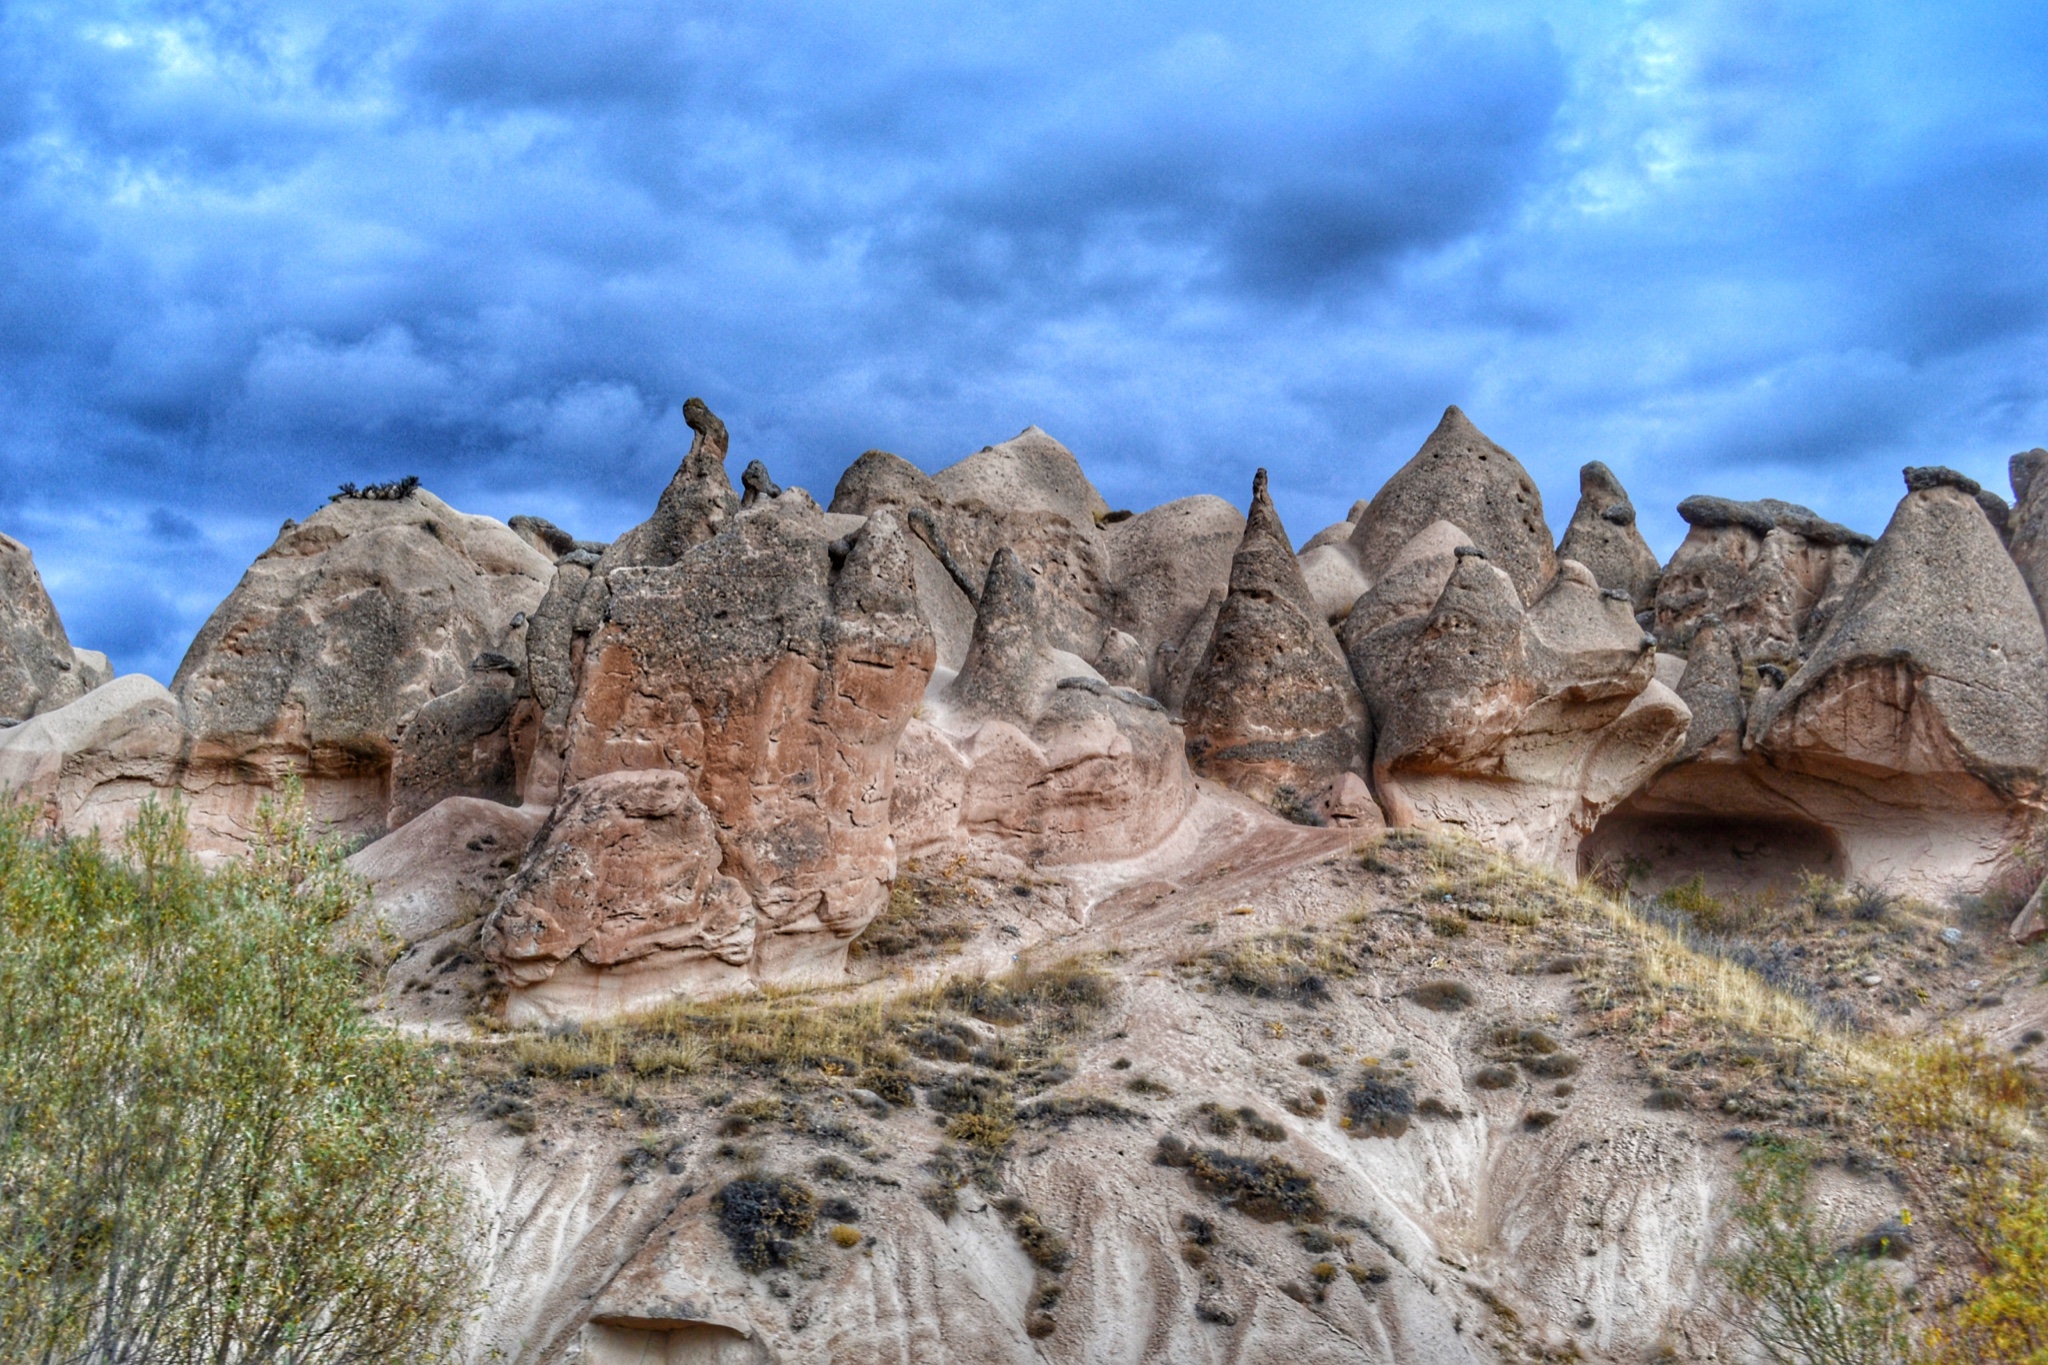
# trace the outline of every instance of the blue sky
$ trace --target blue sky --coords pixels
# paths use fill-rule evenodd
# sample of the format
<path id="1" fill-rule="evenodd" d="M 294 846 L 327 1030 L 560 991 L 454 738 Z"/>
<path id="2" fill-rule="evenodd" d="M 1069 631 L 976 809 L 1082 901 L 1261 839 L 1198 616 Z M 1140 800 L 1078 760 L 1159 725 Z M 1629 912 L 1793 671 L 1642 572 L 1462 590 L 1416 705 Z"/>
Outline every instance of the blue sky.
<path id="1" fill-rule="evenodd" d="M 1662 554 L 1683 535 L 1673 507 L 1687 493 L 1788 497 L 1871 532 L 1883 527 L 1907 463 L 1950 463 L 2005 491 L 2004 457 L 2048 440 L 2048 21 L 2040 6 L 1771 3 L 1085 5 L 406 3 L 8 4 L 0 21 L 0 528 L 30 543 L 75 641 L 167 679 L 197 627 L 285 518 L 305 516 L 339 483 L 414 474 L 466 511 L 545 514 L 580 535 L 606 538 L 643 517 L 687 442 L 677 405 L 699 393 L 730 423 L 735 453 L 821 495 L 862 449 L 884 447 L 933 469 L 1035 421 L 1072 446 L 1113 505 L 1139 508 L 1202 490 L 1243 502 L 1260 464 L 1298 541 L 1374 491 L 1454 401 L 1529 466 L 1561 531 L 1583 460 L 1605 459 L 1627 483 Z"/>

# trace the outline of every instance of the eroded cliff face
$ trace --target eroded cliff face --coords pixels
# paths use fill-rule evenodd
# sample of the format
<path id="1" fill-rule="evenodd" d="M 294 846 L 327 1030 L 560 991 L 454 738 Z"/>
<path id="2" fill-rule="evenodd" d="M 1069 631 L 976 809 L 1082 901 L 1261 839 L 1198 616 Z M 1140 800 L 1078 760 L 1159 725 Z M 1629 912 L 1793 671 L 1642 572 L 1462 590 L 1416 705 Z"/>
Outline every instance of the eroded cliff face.
<path id="1" fill-rule="evenodd" d="M 2020 870 L 2048 769 L 2048 641 L 2035 595 L 2048 498 L 2037 453 L 2014 458 L 2015 508 L 1948 470 L 1919 470 L 1876 541 L 1785 503 L 1687 499 L 1688 540 L 1659 566 L 1612 471 L 1592 462 L 1559 547 L 1526 470 L 1455 408 L 1388 483 L 1295 552 L 1260 476 L 1246 514 L 1215 497 L 1112 512 L 1066 447 L 1035 427 L 931 475 L 882 451 L 855 460 L 826 507 L 754 463 L 734 490 L 724 423 L 692 399 L 693 444 L 646 521 L 606 546 L 539 520 L 468 517 L 413 486 L 337 501 L 284 530 L 204 628 L 172 684 L 117 678 L 68 644 L 23 549 L 0 540 L 12 613 L 0 625 L 1 782 L 55 830 L 117 832 L 146 798 L 178 795 L 210 853 L 240 848 L 258 802 L 296 778 L 317 817 L 359 839 L 385 1017 L 458 1045 L 472 1107 L 456 1122 L 491 1299 L 468 1327 L 468 1358 L 531 1361 L 890 1359 L 1456 1360 L 1729 1358 L 1711 1275 L 1733 1168 L 1725 1125 L 1785 1118 L 1832 1131 L 1845 1100 L 1804 1042 L 1717 1002 L 1711 972 L 1682 990 L 1688 949 L 1534 866 L 1654 888 L 1700 873 L 1715 887 L 1791 887 L 1809 871 L 1955 903 Z M 1888 1212 L 1886 1187 L 1847 1168 L 1827 1196 L 1855 1218 Z"/>

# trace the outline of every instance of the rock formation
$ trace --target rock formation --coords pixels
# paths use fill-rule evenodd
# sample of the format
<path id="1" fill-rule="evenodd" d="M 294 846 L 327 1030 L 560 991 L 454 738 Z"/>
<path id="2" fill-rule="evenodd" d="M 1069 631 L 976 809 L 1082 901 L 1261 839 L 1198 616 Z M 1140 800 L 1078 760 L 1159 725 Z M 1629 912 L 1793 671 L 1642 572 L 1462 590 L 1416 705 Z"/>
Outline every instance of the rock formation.
<path id="1" fill-rule="evenodd" d="M 1085 661 L 1053 645 L 1041 588 L 1019 557 L 1005 546 L 994 555 L 982 590 L 971 645 L 958 678 L 936 698 L 927 719 L 912 722 L 898 757 L 898 794 L 890 814 L 908 853 L 969 849 L 1031 865 L 1059 865 L 1133 856 L 1159 843 L 1180 823 L 1195 795 L 1180 732 L 1156 700 L 1106 680 Z"/>
<path id="2" fill-rule="evenodd" d="M 81 666 L 26 546 L 11 538 L 0 534 L 0 726 L 68 705 L 103 680 L 90 665 Z"/>
<path id="3" fill-rule="evenodd" d="M 1580 470 L 1580 499 L 1557 552 L 1560 558 L 1575 560 L 1585 565 L 1602 587 L 1624 591 L 1639 612 L 1653 609 L 1662 566 L 1636 527 L 1636 511 L 1623 486 L 1603 462 L 1586 463 Z"/>
<path id="4" fill-rule="evenodd" d="M 1301 811 L 1379 824 L 1379 813 L 1354 780 L 1366 765 L 1370 735 L 1369 721 L 1339 644 L 1308 589 L 1268 492 L 1265 470 L 1255 475 L 1251 508 L 1231 566 L 1229 590 L 1220 607 L 1207 650 L 1183 703 L 1189 753 L 1196 770 L 1255 796 Z"/>
<path id="5" fill-rule="evenodd" d="M 1547 588 L 1556 568 L 1554 544 L 1535 484 L 1517 460 L 1478 430 L 1458 407 L 1451 406 L 1421 448 L 1372 498 L 1348 542 L 1367 583 L 1376 582 L 1414 536 L 1436 521 L 1448 521 L 1464 529 L 1471 540 L 1512 583 L 1523 603 L 1532 603 Z"/>
<path id="6" fill-rule="evenodd" d="M 0 732 L 0 792 L 35 805 L 42 826 L 78 836 L 94 830 L 112 838 L 130 822 L 145 799 L 178 787 L 189 739 L 178 700 L 156 680 L 138 674 L 122 677 L 66 705 Z"/>
<path id="7" fill-rule="evenodd" d="M 1644 786 L 1587 847 L 1589 856 L 1632 857 L 1645 864 L 1700 869 L 1727 883 L 1786 882 L 1803 868 L 1937 896 L 1979 886 L 2009 858 L 2040 805 L 2041 778 L 2048 761 L 2048 642 L 2024 581 L 1969 481 L 1944 469 L 1907 470 L 1907 494 L 1804 659 L 1752 669 L 1753 686 L 1737 665 L 1744 637 L 1703 616 L 1683 688 L 1710 698 L 1713 735 L 1687 740 L 1688 758 Z M 1790 617 L 1749 617 L 1783 624 L 1788 647 L 1797 636 Z M 1739 749 L 1729 740 L 1738 711 L 1743 714 Z"/>
<path id="8" fill-rule="evenodd" d="M 1672 755 L 1684 737 L 1686 706 L 1655 678 L 1655 646 L 1636 622 L 1625 593 L 1601 587 L 1576 561 L 1561 561 L 1548 590 L 1525 610 L 1514 580 L 1475 547 L 1463 546 L 1436 599 L 1423 614 L 1400 615 L 1375 629 L 1348 635 L 1350 665 L 1370 706 L 1375 734 L 1372 765 L 1375 790 L 1391 824 L 1451 826 L 1538 862 L 1569 862 L 1598 819 Z M 1424 584 L 1437 573 L 1429 546 L 1420 544 L 1406 559 Z M 1430 527 L 1416 540 L 1441 541 L 1443 532 Z"/>
<path id="9" fill-rule="evenodd" d="M 1769 498 L 1748 503 L 1697 495 L 1682 502 L 1678 510 L 1691 529 L 1660 578 L 1655 599 L 1655 631 L 1663 648 L 1684 651 L 1698 622 L 1707 615 L 1716 616 L 1744 661 L 1791 662 L 1812 647 L 1856 577 L 1871 538 L 1819 517 L 1808 509 Z"/>
<path id="10" fill-rule="evenodd" d="M 231 846 L 239 840 L 257 800 L 287 773 L 303 779 L 309 808 L 319 817 L 349 832 L 382 831 L 389 807 L 391 773 L 400 732 L 429 701 L 464 685 L 479 654 L 505 648 L 516 619 L 538 607 L 552 573 L 547 561 L 525 540 L 496 520 L 459 513 L 422 488 L 397 499 L 337 498 L 301 524 L 289 524 L 202 628 L 170 685 L 192 736 L 180 781 L 193 805 L 193 823 L 206 840 Z"/>
<path id="11" fill-rule="evenodd" d="M 1178 710 L 1194 669 L 1205 655 L 1221 593 L 1227 589 L 1231 563 L 1243 534 L 1245 519 L 1230 503 L 1209 494 L 1173 501 L 1105 528 L 1111 558 L 1110 623 L 1133 638 L 1146 663 L 1146 679 L 1130 684 L 1150 694 L 1171 710 Z"/>

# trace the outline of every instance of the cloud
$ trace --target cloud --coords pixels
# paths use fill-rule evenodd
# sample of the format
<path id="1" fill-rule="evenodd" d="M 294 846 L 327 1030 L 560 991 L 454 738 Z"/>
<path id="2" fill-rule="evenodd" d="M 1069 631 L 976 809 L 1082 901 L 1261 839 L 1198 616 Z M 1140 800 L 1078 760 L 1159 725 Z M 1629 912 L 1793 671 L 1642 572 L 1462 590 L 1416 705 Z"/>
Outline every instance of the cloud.
<path id="1" fill-rule="evenodd" d="M 619 4 L 254 0 L 231 6 L 88 2 L 0 10 L 0 528 L 31 542 L 75 637 L 161 676 L 282 519 L 307 513 L 338 483 L 415 473 L 458 506 L 502 516 L 540 511 L 583 535 L 608 536 L 642 518 L 689 440 L 677 406 L 700 393 L 729 421 L 736 452 L 823 496 L 861 449 L 882 445 L 933 468 L 1037 421 L 1077 449 L 1113 504 L 1137 507 L 1204 490 L 1242 501 L 1253 466 L 1268 465 L 1290 528 L 1304 537 L 1374 490 L 1455 400 L 1532 468 L 1562 525 L 1585 458 L 1619 470 L 1663 550 L 1684 530 L 1669 509 L 1688 492 L 1777 493 L 1875 530 L 1890 511 L 1898 464 L 1950 462 L 1991 483 L 2048 420 L 2048 115 L 2030 95 L 2048 79 L 2048 16 L 1981 2 L 1930 13 L 1751 0 L 1525 5 L 1106 6 L 1054 0 L 1007 6 Z"/>

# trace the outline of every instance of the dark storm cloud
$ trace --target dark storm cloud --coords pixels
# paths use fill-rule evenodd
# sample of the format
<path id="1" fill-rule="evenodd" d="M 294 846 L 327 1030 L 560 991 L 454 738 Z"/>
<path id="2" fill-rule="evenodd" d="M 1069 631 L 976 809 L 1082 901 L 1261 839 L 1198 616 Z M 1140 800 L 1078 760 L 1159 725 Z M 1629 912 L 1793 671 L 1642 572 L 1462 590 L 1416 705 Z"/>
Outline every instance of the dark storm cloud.
<path id="1" fill-rule="evenodd" d="M 610 535 L 641 517 L 689 441 L 676 405 L 702 392 L 732 426 L 736 451 L 823 495 L 860 450 L 882 445 L 933 467 L 1037 421 L 1073 446 L 1118 506 L 1211 490 L 1242 501 L 1254 465 L 1269 465 L 1290 529 L 1303 538 L 1375 488 L 1454 400 L 1533 468 L 1561 526 L 1585 458 L 1617 468 L 1666 551 L 1683 530 L 1669 509 L 1691 491 L 1787 495 L 1875 531 L 1888 515 L 1902 463 L 1952 462 L 1989 481 L 2048 424 L 2048 168 L 2042 20 L 2009 7 L 1961 5 L 1927 18 L 1849 6 L 1724 2 L 1453 7 L 1038 4 L 945 11 L 887 4 L 369 3 L 11 4 L 0 16 L 0 527 L 33 545 L 75 639 L 166 677 L 198 624 L 286 516 L 303 516 L 339 483 L 417 474 L 456 505 L 501 516 L 538 510 L 582 535 Z"/>

